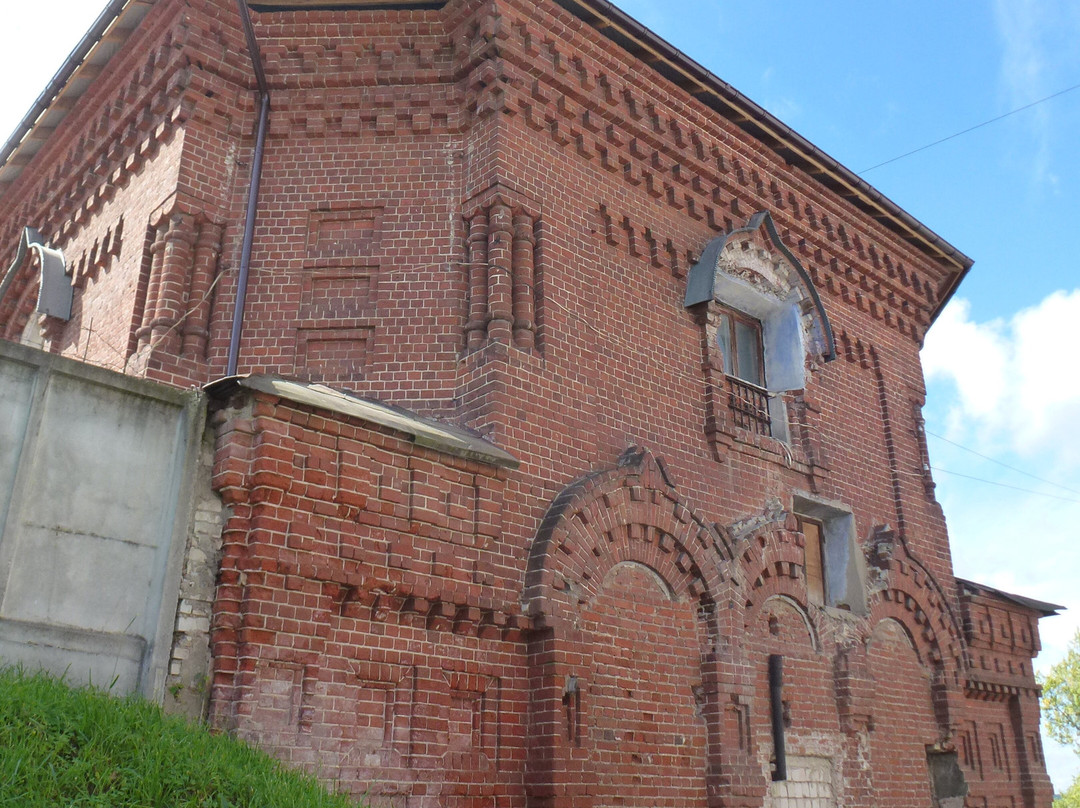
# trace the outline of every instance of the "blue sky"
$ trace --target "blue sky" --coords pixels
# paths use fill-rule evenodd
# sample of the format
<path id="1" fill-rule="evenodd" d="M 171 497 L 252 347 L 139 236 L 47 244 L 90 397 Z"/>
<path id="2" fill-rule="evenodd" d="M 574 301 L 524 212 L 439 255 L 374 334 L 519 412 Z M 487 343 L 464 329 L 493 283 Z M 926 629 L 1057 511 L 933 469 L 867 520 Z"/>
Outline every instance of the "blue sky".
<path id="1" fill-rule="evenodd" d="M 949 526 L 957 575 L 1071 607 L 1065 615 L 1041 621 L 1044 650 L 1037 667 L 1044 669 L 1058 659 L 1080 624 L 1080 550 L 1080 301 L 1080 259 L 1074 242 L 1080 230 L 1080 93 L 1079 89 L 945 143 L 864 174 L 865 179 L 976 261 L 974 269 L 931 332 L 924 353 L 929 395 L 926 413 L 932 462 L 936 481 Z M 843 164 L 857 172 L 1080 83 L 1080 3 L 1070 0 L 983 0 L 790 3 L 689 0 L 615 0 L 619 6 L 774 114 Z M 104 4 L 92 0 L 40 0 L 6 9 L 0 44 L 0 132 L 10 132 Z M 1048 764 L 1057 789 L 1064 789 L 1080 769 L 1080 758 L 1046 741 Z M 1057 485 L 1011 471 L 951 445 L 948 439 Z M 996 486 L 959 477 L 956 473 L 1000 483 Z M 49 36 L 33 35 L 47 18 Z"/>

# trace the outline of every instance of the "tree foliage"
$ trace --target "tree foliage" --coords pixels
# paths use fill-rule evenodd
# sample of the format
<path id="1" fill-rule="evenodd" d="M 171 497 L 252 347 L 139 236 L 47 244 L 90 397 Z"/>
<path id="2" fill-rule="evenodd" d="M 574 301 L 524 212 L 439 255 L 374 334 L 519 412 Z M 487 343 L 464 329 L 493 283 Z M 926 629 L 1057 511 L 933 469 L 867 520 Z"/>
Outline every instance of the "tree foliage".
<path id="1" fill-rule="evenodd" d="M 1074 747 L 1075 751 L 1080 754 L 1080 630 L 1070 643 L 1064 658 L 1053 666 L 1043 680 L 1042 713 L 1049 735 L 1062 744 Z"/>
<path id="2" fill-rule="evenodd" d="M 1071 747 L 1080 755 L 1080 630 L 1069 644 L 1064 658 L 1053 666 L 1045 677 L 1040 677 L 1043 693 L 1041 705 L 1043 718 L 1049 735 L 1058 742 Z M 1077 777 L 1067 791 L 1054 801 L 1054 808 L 1080 808 L 1080 777 Z"/>
<path id="3" fill-rule="evenodd" d="M 1076 778 L 1069 789 L 1054 801 L 1053 808 L 1080 808 L 1080 778 Z"/>

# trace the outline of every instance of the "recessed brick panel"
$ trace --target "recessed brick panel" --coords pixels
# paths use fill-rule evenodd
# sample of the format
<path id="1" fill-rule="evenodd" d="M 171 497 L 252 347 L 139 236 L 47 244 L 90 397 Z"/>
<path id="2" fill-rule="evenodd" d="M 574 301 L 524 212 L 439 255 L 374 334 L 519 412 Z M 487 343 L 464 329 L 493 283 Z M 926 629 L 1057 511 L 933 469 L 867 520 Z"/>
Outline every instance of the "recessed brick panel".
<path id="1" fill-rule="evenodd" d="M 377 251 L 380 243 L 382 224 L 382 208 L 364 205 L 363 207 L 311 211 L 308 217 L 307 252 L 310 259 L 325 259 L 329 261 L 343 260 L 371 254 Z"/>
<path id="2" fill-rule="evenodd" d="M 375 303 L 374 291 L 377 268 L 373 267 L 357 267 L 331 270 L 312 270 L 305 273 L 302 283 L 301 302 L 299 316 L 302 320 L 315 321 L 348 320 L 373 316 Z"/>
<path id="3" fill-rule="evenodd" d="M 328 382 L 349 382 L 363 379 L 375 328 L 363 328 L 321 328 L 299 329 L 297 336 L 298 352 L 296 368 L 296 376 Z"/>

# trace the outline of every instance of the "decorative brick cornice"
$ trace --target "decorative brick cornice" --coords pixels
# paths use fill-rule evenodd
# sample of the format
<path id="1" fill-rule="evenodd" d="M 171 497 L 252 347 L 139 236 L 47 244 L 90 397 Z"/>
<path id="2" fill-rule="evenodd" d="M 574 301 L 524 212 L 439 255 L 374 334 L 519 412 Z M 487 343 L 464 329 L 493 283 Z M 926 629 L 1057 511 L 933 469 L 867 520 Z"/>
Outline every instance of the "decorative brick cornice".
<path id="1" fill-rule="evenodd" d="M 1027 692 L 1034 692 L 1036 688 L 1027 688 L 1009 684 L 991 682 L 973 678 L 965 680 L 964 687 L 965 695 L 969 698 L 974 700 L 996 702 L 1007 702 L 1011 699 Z"/>
<path id="2" fill-rule="evenodd" d="M 652 228 L 633 220 L 629 215 L 621 214 L 602 202 L 598 206 L 597 213 L 600 225 L 600 232 L 607 244 L 624 249 L 632 257 L 642 259 L 655 268 L 667 268 L 674 278 L 684 278 L 691 263 L 691 254 L 687 251 L 680 254 L 673 238 L 654 232 Z"/>
<path id="3" fill-rule="evenodd" d="M 95 105 L 91 94 L 83 97 L 84 111 L 67 117 L 54 137 L 32 159 L 13 185 L 0 190 L 0 240 L 9 241 L 20 222 L 33 221 L 61 247 L 70 242 L 131 179 L 184 122 L 194 106 L 185 94 L 189 76 L 180 41 L 166 28 L 172 21 L 171 16 L 146 35 L 156 43 L 148 52 L 134 52 L 125 63 L 128 68 L 126 83 L 106 87 Z M 101 251 L 91 260 L 81 273 L 91 275 L 94 264 L 102 261 Z M 21 288 L 34 280 L 26 272 L 15 283 Z M 5 305 L 0 312 L 0 319 L 7 320 L 16 314 Z M 37 165 L 51 166 L 44 176 L 34 170 Z M 16 193 L 30 187 L 32 191 Z"/>
<path id="4" fill-rule="evenodd" d="M 623 86 L 615 70 L 583 56 L 570 58 L 549 38 L 534 30 L 528 21 L 510 21 L 510 34 L 500 42 L 498 69 L 491 69 L 487 86 L 497 88 L 498 103 L 473 106 L 473 114 L 482 116 L 496 112 L 522 116 L 526 124 L 594 163 L 622 177 L 629 184 L 691 218 L 706 222 L 714 233 L 732 229 L 732 222 L 761 207 L 772 207 L 785 222 L 784 241 L 803 258 L 818 285 L 849 304 L 871 312 L 891 326 L 920 341 L 937 298 L 932 287 L 918 272 L 906 268 L 905 263 L 922 263 L 920 257 L 902 244 L 885 245 L 892 235 L 881 232 L 881 243 L 866 243 L 851 223 L 859 215 L 820 198 L 807 196 L 775 179 L 765 180 L 756 169 L 747 171 L 743 164 L 763 159 L 761 153 L 741 153 L 743 134 L 733 135 L 699 109 L 693 120 L 665 112 L 675 106 L 675 99 L 646 100 L 638 86 Z M 873 279 L 854 267 L 862 261 L 871 264 L 882 275 Z M 700 250 L 702 245 L 678 245 L 678 252 Z M 779 162 L 774 167 L 777 175 L 787 171 Z"/>

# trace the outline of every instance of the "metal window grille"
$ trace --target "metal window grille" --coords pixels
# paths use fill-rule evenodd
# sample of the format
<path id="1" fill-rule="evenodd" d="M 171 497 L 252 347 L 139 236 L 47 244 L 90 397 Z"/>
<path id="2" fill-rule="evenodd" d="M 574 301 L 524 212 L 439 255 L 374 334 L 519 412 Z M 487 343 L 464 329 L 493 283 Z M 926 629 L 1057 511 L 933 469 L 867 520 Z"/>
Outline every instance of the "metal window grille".
<path id="1" fill-rule="evenodd" d="M 735 425 L 761 435 L 771 436 L 771 420 L 768 407 L 768 392 L 763 388 L 732 376 L 728 376 L 729 394 L 729 404 Z"/>

